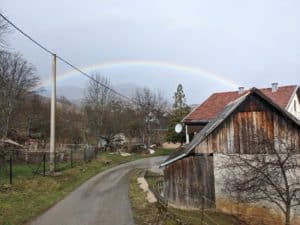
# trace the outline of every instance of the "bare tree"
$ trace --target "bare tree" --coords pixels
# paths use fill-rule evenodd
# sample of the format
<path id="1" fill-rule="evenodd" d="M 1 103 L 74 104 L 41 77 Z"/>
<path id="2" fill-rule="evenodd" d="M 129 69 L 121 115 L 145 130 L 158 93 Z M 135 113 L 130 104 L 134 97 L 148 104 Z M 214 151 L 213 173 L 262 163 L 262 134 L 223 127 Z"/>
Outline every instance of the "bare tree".
<path id="1" fill-rule="evenodd" d="M 134 99 L 137 104 L 137 113 L 139 121 L 140 128 L 141 136 L 143 137 L 144 143 L 146 143 L 148 148 L 151 143 L 151 141 L 152 131 L 154 127 L 161 128 L 160 126 L 161 124 L 161 120 L 166 112 L 167 104 L 167 102 L 160 93 L 156 94 L 151 91 L 150 89 L 146 88 L 145 88 L 141 90 L 136 90 L 136 93 Z M 147 141 L 144 140 L 147 139 Z"/>
<path id="2" fill-rule="evenodd" d="M 251 203 L 256 203 L 260 201 L 264 201 L 275 205 L 285 215 L 285 225 L 290 225 L 291 215 L 291 210 L 292 208 L 300 205 L 300 166 L 299 161 L 300 157 L 299 152 L 299 146 L 293 144 L 288 140 L 292 140 L 291 137 L 287 138 L 284 142 L 282 139 L 276 138 L 273 140 L 266 138 L 262 135 L 256 137 L 250 138 L 256 142 L 256 151 L 252 154 L 235 154 L 231 155 L 222 163 L 221 168 L 226 170 L 225 186 L 225 190 L 233 196 L 236 200 Z"/>
<path id="3" fill-rule="evenodd" d="M 107 78 L 100 76 L 100 74 L 94 74 L 93 76 L 95 80 L 90 80 L 86 91 L 85 102 L 85 112 L 87 116 L 87 123 L 90 131 L 98 138 L 100 138 L 101 129 L 103 122 L 103 116 L 105 107 L 107 106 L 109 102 L 112 97 L 112 95 L 111 91 L 107 88 L 110 84 Z M 104 84 L 106 86 L 104 86 L 100 84 Z"/>
<path id="4" fill-rule="evenodd" d="M 17 107 L 12 116 L 13 119 L 10 120 L 8 136 L 19 143 L 23 143 L 28 137 L 33 138 L 39 138 L 44 140 L 48 140 L 49 136 L 50 120 L 49 116 L 50 108 L 49 100 L 45 97 L 43 97 L 35 93 L 25 95 L 22 100 L 23 101 L 19 101 Z"/>
<path id="5" fill-rule="evenodd" d="M 11 121 L 14 114 L 17 110 L 21 103 L 24 99 L 31 91 L 34 86 L 37 85 L 39 79 L 38 78 L 35 73 L 35 68 L 29 63 L 19 54 L 6 52 L 7 51 L 1 51 L 0 56 L 0 137 L 7 137 L 10 126 Z"/>
<path id="6" fill-rule="evenodd" d="M 121 103 L 110 89 L 109 87 L 111 86 L 109 80 L 99 74 L 96 74 L 93 76 L 95 80 L 91 80 L 88 85 L 85 100 L 85 105 L 84 109 L 86 116 L 89 133 L 97 142 L 101 139 L 105 139 L 107 146 L 113 148 L 113 144 L 116 140 L 116 135 L 122 132 L 121 123 L 122 104 Z"/>
<path id="7" fill-rule="evenodd" d="M 39 95 L 33 92 L 24 98 L 13 115 L 13 119 L 10 123 L 10 131 L 8 135 L 12 139 L 22 143 L 29 138 L 36 138 L 40 140 L 44 140 L 45 143 L 49 141 L 50 129 L 50 119 L 49 115 L 50 111 L 50 99 Z M 56 119 L 57 123 L 56 127 L 57 141 L 59 143 L 83 143 L 83 124 L 84 120 L 83 115 L 79 108 L 66 98 L 64 97 L 60 97 L 57 102 Z"/>

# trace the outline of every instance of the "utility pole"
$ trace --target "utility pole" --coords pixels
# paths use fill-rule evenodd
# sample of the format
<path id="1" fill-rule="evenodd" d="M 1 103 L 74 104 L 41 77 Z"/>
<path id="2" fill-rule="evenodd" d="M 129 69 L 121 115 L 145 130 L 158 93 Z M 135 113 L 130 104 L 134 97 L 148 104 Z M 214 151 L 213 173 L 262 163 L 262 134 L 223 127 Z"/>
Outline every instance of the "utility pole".
<path id="1" fill-rule="evenodd" d="M 188 127 L 189 126 L 185 125 L 185 129 L 186 139 L 186 143 L 187 145 L 190 141 L 189 138 Z"/>
<path id="2" fill-rule="evenodd" d="M 50 166 L 49 164 L 50 173 L 54 173 L 55 171 L 55 124 L 56 104 L 56 54 L 53 54 L 52 57 L 52 85 L 51 102 L 51 106 L 50 125 Z"/>

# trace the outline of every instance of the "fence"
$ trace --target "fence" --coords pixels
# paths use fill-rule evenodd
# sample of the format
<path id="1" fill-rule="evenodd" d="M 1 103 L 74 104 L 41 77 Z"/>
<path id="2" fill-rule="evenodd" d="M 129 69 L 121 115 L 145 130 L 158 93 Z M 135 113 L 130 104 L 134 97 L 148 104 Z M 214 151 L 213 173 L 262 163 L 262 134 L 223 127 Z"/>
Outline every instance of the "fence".
<path id="1" fill-rule="evenodd" d="M 38 175 L 43 176 L 47 175 L 49 168 L 49 151 L 29 151 L 25 149 L 12 149 L 8 150 L 0 150 L 0 187 L 6 184 L 12 185 L 14 180 L 22 178 L 27 178 Z M 55 171 L 59 172 L 64 170 L 75 166 L 84 162 L 89 162 L 97 157 L 98 149 L 92 146 L 84 145 L 74 145 L 66 145 L 57 152 L 55 154 Z"/>

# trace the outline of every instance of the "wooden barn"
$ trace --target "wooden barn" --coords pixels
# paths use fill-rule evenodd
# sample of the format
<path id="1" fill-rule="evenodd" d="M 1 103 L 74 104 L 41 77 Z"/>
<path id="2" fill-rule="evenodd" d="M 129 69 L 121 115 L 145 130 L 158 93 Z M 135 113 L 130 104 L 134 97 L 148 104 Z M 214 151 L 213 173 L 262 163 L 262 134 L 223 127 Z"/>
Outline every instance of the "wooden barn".
<path id="1" fill-rule="evenodd" d="M 161 166 L 164 167 L 165 187 L 165 195 L 170 205 L 181 208 L 198 208 L 203 204 L 211 207 L 216 199 L 216 191 L 218 183 L 214 168 L 216 155 L 220 153 L 225 154 L 250 154 L 259 153 L 262 149 L 260 144 L 266 137 L 275 149 L 278 142 L 278 140 L 295 146 L 296 150 L 300 152 L 300 123 L 297 118 L 277 104 L 260 90 L 254 88 L 226 105 L 224 109 L 199 132 L 195 136 L 192 141 L 182 148 L 170 155 Z M 256 147 L 260 145 L 260 150 Z"/>

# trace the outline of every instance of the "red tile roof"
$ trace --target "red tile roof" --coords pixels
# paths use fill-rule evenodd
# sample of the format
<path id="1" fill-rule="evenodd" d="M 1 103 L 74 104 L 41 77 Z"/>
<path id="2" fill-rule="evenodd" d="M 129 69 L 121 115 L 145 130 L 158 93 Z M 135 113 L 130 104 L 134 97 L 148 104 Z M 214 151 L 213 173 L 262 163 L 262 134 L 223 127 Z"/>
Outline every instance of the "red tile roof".
<path id="1" fill-rule="evenodd" d="M 185 122 L 191 122 L 208 121 L 216 117 L 221 110 L 230 102 L 238 98 L 250 90 L 246 90 L 242 95 L 237 92 L 239 91 L 231 92 L 222 92 L 213 94 L 199 106 L 197 107 L 189 114 L 182 120 Z M 261 91 L 278 105 L 284 109 L 286 108 L 294 92 L 298 85 L 291 85 L 289 86 L 279 86 L 276 92 L 272 92 L 272 88 L 266 88 L 258 89 Z"/>

